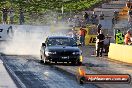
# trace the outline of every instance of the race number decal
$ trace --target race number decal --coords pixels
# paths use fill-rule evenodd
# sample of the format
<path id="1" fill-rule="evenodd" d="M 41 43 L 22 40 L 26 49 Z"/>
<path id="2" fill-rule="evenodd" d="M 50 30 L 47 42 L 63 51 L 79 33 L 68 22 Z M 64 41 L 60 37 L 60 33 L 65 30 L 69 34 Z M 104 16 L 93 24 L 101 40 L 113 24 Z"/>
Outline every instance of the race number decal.
<path id="1" fill-rule="evenodd" d="M 89 41 L 89 43 L 95 43 L 96 42 L 96 38 L 91 37 Z"/>

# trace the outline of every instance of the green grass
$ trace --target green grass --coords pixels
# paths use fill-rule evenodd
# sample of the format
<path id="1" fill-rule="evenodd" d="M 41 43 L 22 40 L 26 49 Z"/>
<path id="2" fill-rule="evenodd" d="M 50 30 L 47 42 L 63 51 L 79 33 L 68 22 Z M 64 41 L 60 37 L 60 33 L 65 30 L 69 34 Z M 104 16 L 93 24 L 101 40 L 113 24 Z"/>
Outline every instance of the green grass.
<path id="1" fill-rule="evenodd" d="M 73 11 L 80 10 L 84 10 L 90 8 L 94 5 L 102 1 L 103 0 L 86 0 L 84 1 L 79 1 L 75 3 L 75 2 L 68 3 L 64 4 L 64 10 L 67 11 L 71 11 L 69 10 Z"/>
<path id="2" fill-rule="evenodd" d="M 28 22 L 30 18 L 29 17 L 28 15 L 32 13 L 30 12 L 34 12 L 38 14 L 38 15 L 43 14 L 50 10 L 51 11 L 59 13 L 61 13 L 61 8 L 63 5 L 64 9 L 64 13 L 67 13 L 72 12 L 70 13 L 78 12 L 82 12 L 80 11 L 85 10 L 92 7 L 94 5 L 103 1 L 104 0 L 3 0 L 1 1 L 0 2 L 0 8 L 3 9 L 1 8 L 6 7 L 8 8 L 13 7 L 15 11 L 15 21 L 16 23 L 20 22 L 17 20 L 19 20 L 18 18 L 19 8 L 23 8 L 25 11 L 26 17 L 25 15 L 26 21 L 27 22 Z M 1 13 L 0 15 L 1 17 Z"/>

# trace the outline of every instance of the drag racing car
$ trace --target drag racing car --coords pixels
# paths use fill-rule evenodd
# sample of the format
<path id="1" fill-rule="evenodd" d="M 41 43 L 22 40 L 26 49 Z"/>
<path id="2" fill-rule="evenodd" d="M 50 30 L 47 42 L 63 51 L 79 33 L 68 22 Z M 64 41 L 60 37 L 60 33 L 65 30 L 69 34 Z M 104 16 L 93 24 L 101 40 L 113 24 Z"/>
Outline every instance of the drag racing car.
<path id="1" fill-rule="evenodd" d="M 74 38 L 66 36 L 50 36 L 52 37 L 47 37 L 45 43 L 42 43 L 41 49 L 40 50 L 40 54 L 41 62 L 45 63 L 49 63 L 53 62 L 57 63 L 58 62 L 67 62 L 67 63 L 71 62 L 71 64 L 76 65 L 81 65 L 82 63 L 82 52 L 77 46 L 77 44 L 75 40 L 74 39 Z"/>
<path id="2" fill-rule="evenodd" d="M 0 25 L 0 41 L 4 41 L 11 40 L 13 37 L 13 32 L 14 34 L 12 26 L 8 25 Z"/>

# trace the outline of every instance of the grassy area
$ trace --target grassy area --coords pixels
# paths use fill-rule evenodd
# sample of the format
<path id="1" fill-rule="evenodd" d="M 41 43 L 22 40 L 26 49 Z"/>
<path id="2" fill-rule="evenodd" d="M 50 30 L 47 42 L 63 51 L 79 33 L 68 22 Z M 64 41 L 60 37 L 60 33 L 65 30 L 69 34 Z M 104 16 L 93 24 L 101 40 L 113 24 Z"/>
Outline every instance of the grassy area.
<path id="1" fill-rule="evenodd" d="M 101 2 L 103 0 L 84 0 L 82 1 L 77 1 L 76 3 L 74 2 L 64 4 L 64 10 L 67 11 L 73 11 L 84 10 L 90 8 L 94 5 Z"/>
<path id="2" fill-rule="evenodd" d="M 34 15 L 38 16 L 36 17 L 37 19 L 40 15 L 42 16 L 43 14 L 47 14 L 48 11 L 52 11 L 54 12 L 61 13 L 62 11 L 62 5 L 63 7 L 64 13 L 76 13 L 76 12 L 84 10 L 90 8 L 96 4 L 101 2 L 104 0 L 2 0 L 0 3 L 0 8 L 2 9 L 4 7 L 8 8 L 13 7 L 13 8 L 15 11 L 15 21 L 17 24 L 18 20 L 18 15 L 20 7 L 21 9 L 22 7 L 26 15 L 25 18 L 26 18 L 26 22 L 29 22 L 29 19 L 35 19 L 33 18 L 28 18 L 32 16 L 29 16 L 33 14 L 31 13 L 37 13 Z M 1 17 L 1 13 L 0 15 Z"/>

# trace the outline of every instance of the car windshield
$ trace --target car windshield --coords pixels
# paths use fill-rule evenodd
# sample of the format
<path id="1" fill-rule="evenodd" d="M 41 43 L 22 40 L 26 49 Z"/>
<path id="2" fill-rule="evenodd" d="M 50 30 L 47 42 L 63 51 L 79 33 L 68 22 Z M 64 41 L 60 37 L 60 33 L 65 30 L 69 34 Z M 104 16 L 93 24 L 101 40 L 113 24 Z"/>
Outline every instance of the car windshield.
<path id="1" fill-rule="evenodd" d="M 76 46 L 77 45 L 74 39 L 72 38 L 49 38 L 47 42 L 47 46 Z"/>

